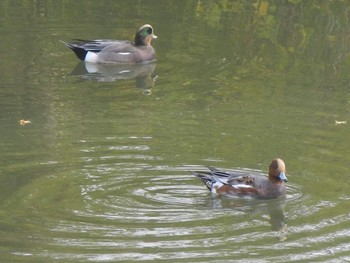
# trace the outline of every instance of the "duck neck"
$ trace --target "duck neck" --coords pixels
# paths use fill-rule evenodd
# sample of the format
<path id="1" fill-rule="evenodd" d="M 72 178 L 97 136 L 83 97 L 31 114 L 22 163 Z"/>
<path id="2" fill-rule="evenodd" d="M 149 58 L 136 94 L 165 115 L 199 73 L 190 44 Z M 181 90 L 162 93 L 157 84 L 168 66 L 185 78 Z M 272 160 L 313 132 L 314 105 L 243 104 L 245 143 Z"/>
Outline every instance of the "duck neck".
<path id="1" fill-rule="evenodd" d="M 143 39 L 143 37 L 138 34 L 135 35 L 135 39 L 134 41 L 136 46 L 141 46 L 145 45 Z"/>

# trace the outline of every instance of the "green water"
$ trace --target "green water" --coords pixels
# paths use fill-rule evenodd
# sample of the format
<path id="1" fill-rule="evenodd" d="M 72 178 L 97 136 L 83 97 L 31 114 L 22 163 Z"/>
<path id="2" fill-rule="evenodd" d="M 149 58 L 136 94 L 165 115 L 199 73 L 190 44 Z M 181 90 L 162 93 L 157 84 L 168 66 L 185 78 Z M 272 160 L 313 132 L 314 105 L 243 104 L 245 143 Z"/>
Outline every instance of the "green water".
<path id="1" fill-rule="evenodd" d="M 350 150 L 349 132 L 350 70 L 348 17 L 350 6 L 346 1 L 79 1 L 4 1 L 0 2 L 0 150 L 0 262 L 116 262 L 141 261 L 174 262 L 180 259 L 184 262 L 346 262 L 350 260 L 349 225 L 349 176 Z M 187 171 L 211 166 L 266 172 L 269 161 L 278 156 L 287 163 L 288 194 L 285 200 L 262 202 L 212 197 L 202 183 Z M 87 74 L 72 52 L 58 41 L 74 38 L 97 38 L 132 39 L 136 29 L 146 22 L 153 26 L 158 39 L 152 42 L 158 57 L 157 63 L 142 67 L 100 68 L 101 74 Z M 116 73 L 124 70 L 136 71 L 138 76 L 122 77 Z M 18 122 L 22 119 L 32 121 L 24 126 Z"/>

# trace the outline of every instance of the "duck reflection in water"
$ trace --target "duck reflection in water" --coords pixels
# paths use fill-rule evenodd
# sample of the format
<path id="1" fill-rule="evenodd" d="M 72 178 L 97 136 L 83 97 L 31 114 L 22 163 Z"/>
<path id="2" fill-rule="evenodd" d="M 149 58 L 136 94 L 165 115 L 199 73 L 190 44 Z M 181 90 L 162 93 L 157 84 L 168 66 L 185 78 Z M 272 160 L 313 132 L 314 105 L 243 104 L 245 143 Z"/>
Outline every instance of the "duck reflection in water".
<path id="1" fill-rule="evenodd" d="M 285 197 L 280 197 L 276 199 L 268 200 L 251 199 L 251 198 L 244 199 L 240 198 L 223 196 L 217 196 L 213 195 L 207 199 L 203 205 L 212 209 L 232 209 L 239 214 L 242 215 L 242 214 L 248 217 L 247 222 L 252 221 L 258 218 L 267 219 L 271 227 L 269 228 L 276 233 L 276 237 L 278 241 L 285 241 L 287 238 L 287 225 L 286 218 L 284 212 L 287 202 Z M 203 201 L 202 196 L 200 201 Z"/>
<path id="2" fill-rule="evenodd" d="M 96 81 L 101 82 L 113 82 L 119 80 L 128 80 L 135 79 L 135 86 L 140 89 L 141 89 L 144 95 L 149 95 L 153 92 L 150 90 L 154 87 L 157 77 L 154 73 L 156 65 L 155 63 L 139 64 L 101 64 L 85 62 L 79 62 L 70 75 L 79 76 L 83 79 Z"/>

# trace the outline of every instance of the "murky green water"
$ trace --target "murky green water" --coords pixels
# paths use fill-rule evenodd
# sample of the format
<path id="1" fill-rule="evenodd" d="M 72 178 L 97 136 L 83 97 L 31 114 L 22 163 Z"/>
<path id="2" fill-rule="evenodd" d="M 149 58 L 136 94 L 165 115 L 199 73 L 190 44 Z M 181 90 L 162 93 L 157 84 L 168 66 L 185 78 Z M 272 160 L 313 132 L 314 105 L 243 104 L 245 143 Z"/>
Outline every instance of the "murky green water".
<path id="1" fill-rule="evenodd" d="M 344 1 L 64 1 L 4 1 L 0 2 L 0 164 L 0 262 L 125 262 L 130 261 L 191 262 L 350 262 L 350 239 L 349 184 L 350 142 L 349 137 L 350 65 L 349 4 Z M 287 199 L 264 201 L 241 200 L 212 197 L 201 182 L 187 171 L 193 169 L 203 169 L 206 165 L 264 172 L 273 157 L 281 157 L 286 161 L 289 181 Z M 87 74 L 85 64 L 79 64 L 73 53 L 58 41 L 73 38 L 109 38 L 132 39 L 136 28 L 145 23 L 152 24 L 158 37 L 153 43 L 158 55 L 157 64 L 134 67 L 101 67 Z M 32 123 L 20 125 L 22 119 Z"/>

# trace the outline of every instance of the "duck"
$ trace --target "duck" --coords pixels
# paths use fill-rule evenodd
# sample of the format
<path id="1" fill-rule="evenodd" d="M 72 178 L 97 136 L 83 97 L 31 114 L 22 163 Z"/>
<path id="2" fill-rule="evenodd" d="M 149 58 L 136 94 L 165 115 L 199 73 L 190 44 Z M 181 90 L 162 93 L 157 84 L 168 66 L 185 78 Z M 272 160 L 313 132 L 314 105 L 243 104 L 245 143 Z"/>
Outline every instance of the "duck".
<path id="1" fill-rule="evenodd" d="M 123 40 L 113 40 L 109 39 L 89 40 L 75 39 L 70 42 L 60 41 L 75 52 L 77 57 L 81 60 L 89 63 L 112 64 L 135 64 L 148 63 L 156 61 L 156 54 L 155 50 L 151 45 L 151 41 L 157 38 L 151 25 L 145 24 L 138 29 L 135 35 L 134 42 Z"/>
<path id="2" fill-rule="evenodd" d="M 226 196 L 245 197 L 257 199 L 271 199 L 286 195 L 286 187 L 285 182 L 287 182 L 286 171 L 286 166 L 283 160 L 279 158 L 274 158 L 269 167 L 268 177 L 261 174 L 249 174 L 245 171 L 233 171 L 221 170 L 214 167 L 207 167 L 210 171 L 192 171 L 192 174 L 199 178 L 205 185 L 211 193 L 220 196 Z"/>

